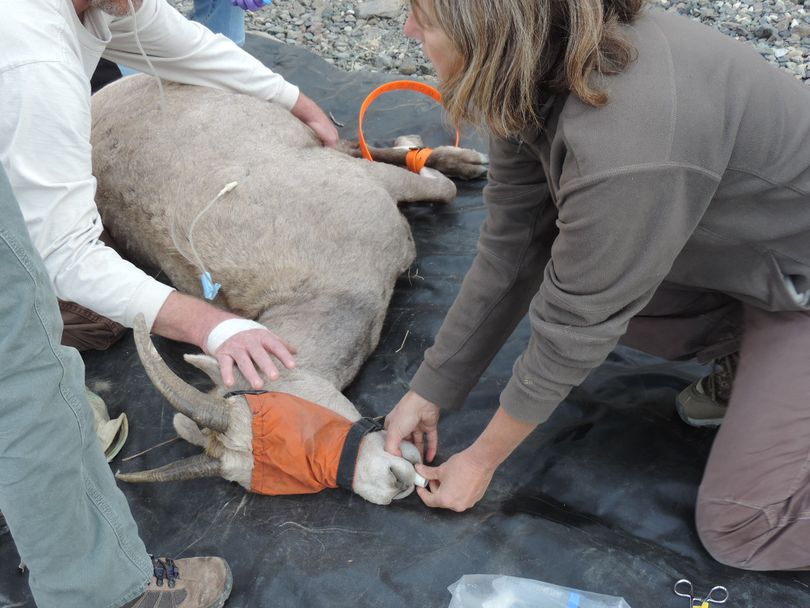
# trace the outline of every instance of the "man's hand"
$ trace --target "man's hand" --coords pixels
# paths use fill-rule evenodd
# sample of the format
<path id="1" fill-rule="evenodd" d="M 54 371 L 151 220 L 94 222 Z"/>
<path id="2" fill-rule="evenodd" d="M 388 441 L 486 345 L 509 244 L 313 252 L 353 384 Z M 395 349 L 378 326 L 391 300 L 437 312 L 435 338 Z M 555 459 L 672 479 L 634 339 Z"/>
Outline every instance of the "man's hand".
<path id="1" fill-rule="evenodd" d="M 296 366 L 293 355 L 297 352 L 295 348 L 284 340 L 269 330 L 256 328 L 238 332 L 228 339 L 212 354 L 217 360 L 221 370 L 223 382 L 229 388 L 234 385 L 234 380 L 233 364 L 237 365 L 242 374 L 254 389 L 258 390 L 264 387 L 264 383 L 256 370 L 257 366 L 270 380 L 276 380 L 279 376 L 278 370 L 268 353 L 275 355 L 287 369 L 291 369 Z"/>
<path id="2" fill-rule="evenodd" d="M 234 386 L 233 363 L 237 365 L 245 378 L 254 389 L 261 389 L 264 384 L 259 375 L 257 368 L 263 372 L 272 380 L 278 378 L 278 369 L 269 355 L 273 355 L 287 368 L 294 368 L 296 349 L 271 331 L 252 322 L 240 319 L 231 313 L 219 309 L 197 298 L 172 291 L 159 311 L 152 328 L 153 333 L 172 339 L 197 345 L 218 360 L 226 387 Z M 218 329 L 220 334 L 212 353 L 209 347 L 211 333 L 224 322 L 232 327 L 222 332 L 223 328 Z"/>
<path id="3" fill-rule="evenodd" d="M 437 429 L 440 412 L 439 407 L 423 398 L 413 391 L 409 391 L 386 417 L 385 423 L 386 435 L 385 450 L 393 455 L 401 456 L 400 446 L 403 440 L 410 439 L 427 462 L 432 462 L 436 454 L 438 443 L 438 433 Z M 427 439 L 427 455 L 423 450 Z"/>
<path id="4" fill-rule="evenodd" d="M 317 104 L 305 95 L 299 92 L 299 97 L 291 112 L 294 116 L 313 130 L 324 146 L 329 147 L 335 147 L 339 140 L 339 136 L 336 127 L 329 118 Z"/>
<path id="5" fill-rule="evenodd" d="M 452 456 L 446 463 L 435 468 L 424 465 L 415 465 L 416 471 L 429 481 L 429 489 L 417 487 L 417 493 L 425 504 L 430 507 L 446 508 L 460 513 L 472 507 L 482 498 L 488 487 L 497 465 L 476 455 L 472 447 Z"/>

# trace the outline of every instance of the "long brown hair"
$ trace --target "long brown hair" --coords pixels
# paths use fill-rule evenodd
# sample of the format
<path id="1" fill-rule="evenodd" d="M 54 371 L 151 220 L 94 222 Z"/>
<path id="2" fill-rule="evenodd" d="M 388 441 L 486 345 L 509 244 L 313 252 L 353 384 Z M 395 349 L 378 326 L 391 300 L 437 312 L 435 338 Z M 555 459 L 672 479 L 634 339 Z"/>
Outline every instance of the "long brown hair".
<path id="1" fill-rule="evenodd" d="M 635 49 L 622 33 L 620 24 L 631 23 L 642 9 L 646 0 L 411 0 L 416 20 L 428 19 L 428 26 L 438 27 L 448 38 L 459 56 L 459 67 L 440 84 L 445 106 L 453 123 L 485 124 L 493 133 L 502 136 L 512 135 L 539 122 L 538 112 L 543 96 L 549 92 L 570 91 L 586 104 L 599 107 L 608 103 L 608 93 L 597 83 L 598 77 L 621 72 L 635 58 Z"/>

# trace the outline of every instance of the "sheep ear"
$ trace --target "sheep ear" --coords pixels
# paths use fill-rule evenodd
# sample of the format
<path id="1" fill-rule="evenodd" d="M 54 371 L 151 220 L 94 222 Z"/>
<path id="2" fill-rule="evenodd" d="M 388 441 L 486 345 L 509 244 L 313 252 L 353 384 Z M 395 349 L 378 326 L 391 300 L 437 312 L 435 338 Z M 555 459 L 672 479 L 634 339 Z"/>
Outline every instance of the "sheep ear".
<path id="1" fill-rule="evenodd" d="M 195 355 L 185 354 L 184 359 L 186 362 L 201 370 L 218 386 L 223 386 L 223 383 L 219 366 L 215 358 L 207 355 Z"/>
<path id="2" fill-rule="evenodd" d="M 212 357 L 208 355 L 193 355 L 187 354 L 183 356 L 185 361 L 204 372 L 218 388 L 225 390 L 218 362 Z M 249 383 L 245 380 L 238 368 L 234 365 L 234 375 L 235 383 L 233 387 L 226 390 L 244 390 L 252 388 Z"/>
<path id="3" fill-rule="evenodd" d="M 208 440 L 195 422 L 183 414 L 175 413 L 173 420 L 173 425 L 179 436 L 189 443 L 203 448 L 207 447 Z"/>

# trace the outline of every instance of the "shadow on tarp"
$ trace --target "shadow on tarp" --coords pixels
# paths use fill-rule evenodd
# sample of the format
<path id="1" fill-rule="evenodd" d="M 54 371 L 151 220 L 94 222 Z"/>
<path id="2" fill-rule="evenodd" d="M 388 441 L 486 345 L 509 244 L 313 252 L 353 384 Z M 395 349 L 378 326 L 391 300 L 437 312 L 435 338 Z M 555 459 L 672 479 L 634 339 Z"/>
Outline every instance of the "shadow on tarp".
<path id="1" fill-rule="evenodd" d="M 620 347 L 499 470 L 483 502 L 465 515 L 427 509 L 415 495 L 383 508 L 339 489 L 297 498 L 249 495 L 236 485 L 217 479 L 140 486 L 122 485 L 149 551 L 174 556 L 217 554 L 227 558 L 235 575 L 230 607 L 445 607 L 451 599 L 446 587 L 465 573 L 508 574 L 623 597 L 635 608 L 686 608 L 686 600 L 673 595 L 672 586 L 681 576 L 693 580 L 698 591 L 722 584 L 730 590 L 729 607 L 779 606 L 800 608 L 810 606 L 810 573 L 747 573 L 717 564 L 703 551 L 693 525 L 693 503 L 714 433 L 683 426 L 672 409 L 676 393 L 704 370 L 696 366 L 669 364 Z M 379 347 L 347 393 L 365 415 L 384 414 L 396 403 L 432 340 L 474 254 L 478 229 L 484 217 L 481 181 L 460 185 L 459 198 L 451 207 L 424 205 L 406 208 L 419 254 L 410 275 L 399 279 Z M 197 451 L 180 441 L 121 465 L 121 459 L 173 437 L 172 410 L 151 385 L 140 364 L 130 335 L 108 352 L 86 355 L 88 382 L 109 381 L 112 388 L 102 392 L 113 415 L 125 410 L 130 418 L 131 436 L 121 455 L 112 464 L 113 469 L 157 466 Z M 343 73 L 304 50 L 249 35 L 246 49 L 295 83 L 344 124 L 343 137 L 355 137 L 357 111 L 366 94 L 389 77 L 368 73 Z M 441 459 L 467 446 L 486 425 L 529 334 L 525 323 L 520 326 L 471 395 L 463 412 L 445 415 L 441 425 Z M 431 146 L 451 140 L 432 101 L 413 93 L 389 93 L 378 99 L 366 117 L 366 134 L 371 142 L 387 143 L 398 134 L 421 132 Z M 33 607 L 25 579 L 16 575 L 16 554 L 8 534 L 0 535 L 0 606 Z M 185 346 L 157 339 L 158 347 L 173 367 L 200 388 L 208 382 L 181 361 Z M 464 143 L 484 149 L 481 140 L 467 138 Z"/>

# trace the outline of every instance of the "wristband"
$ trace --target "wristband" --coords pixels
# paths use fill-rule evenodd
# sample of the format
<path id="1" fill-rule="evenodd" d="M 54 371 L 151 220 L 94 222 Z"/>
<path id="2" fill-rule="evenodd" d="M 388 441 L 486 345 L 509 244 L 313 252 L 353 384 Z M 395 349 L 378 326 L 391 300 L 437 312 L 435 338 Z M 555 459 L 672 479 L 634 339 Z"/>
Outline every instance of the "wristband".
<path id="1" fill-rule="evenodd" d="M 257 329 L 262 329 L 269 331 L 266 327 L 254 321 L 240 318 L 234 318 L 223 321 L 213 328 L 209 334 L 206 342 L 208 353 L 214 355 L 216 351 L 223 343 L 236 334 L 246 330 Z"/>

